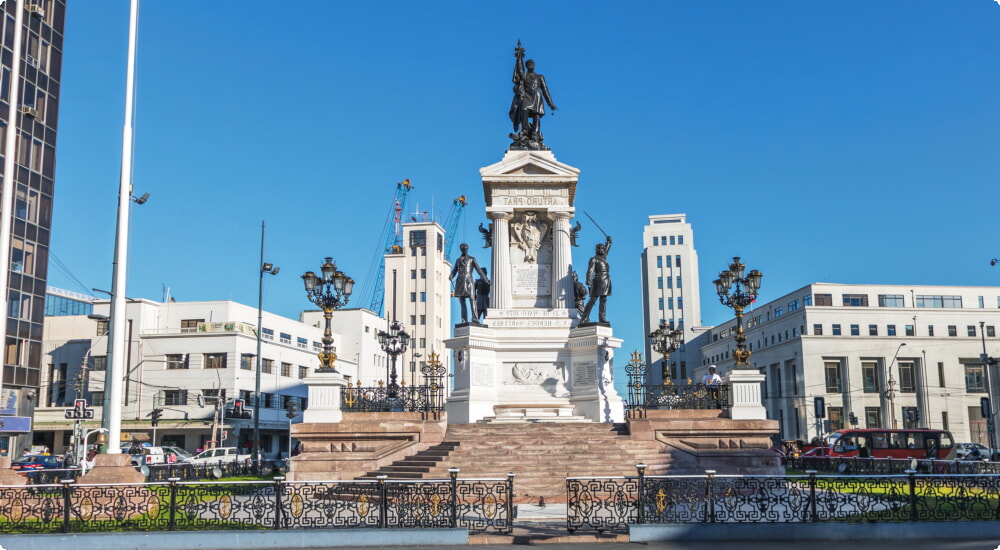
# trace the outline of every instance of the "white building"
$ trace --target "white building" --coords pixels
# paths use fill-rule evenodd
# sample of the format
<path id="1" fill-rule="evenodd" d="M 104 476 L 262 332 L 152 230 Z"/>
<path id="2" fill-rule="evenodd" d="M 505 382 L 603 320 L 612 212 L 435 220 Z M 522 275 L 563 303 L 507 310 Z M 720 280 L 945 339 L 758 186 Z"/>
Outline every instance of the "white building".
<path id="1" fill-rule="evenodd" d="M 220 446 L 240 446 L 252 442 L 253 419 L 215 419 L 215 402 L 220 402 L 222 410 L 231 408 L 233 399 L 242 398 L 259 416 L 262 446 L 266 458 L 288 452 L 289 419 L 285 407 L 294 404 L 300 412 L 308 406 L 305 379 L 319 365 L 316 354 L 322 347 L 323 328 L 263 312 L 261 366 L 261 402 L 258 408 L 253 399 L 256 381 L 257 309 L 230 301 L 156 303 L 148 300 L 130 300 L 127 306 L 125 378 L 122 417 L 122 437 L 127 440 L 134 434 L 154 435 L 149 412 L 156 408 L 163 411 L 154 437 L 157 444 L 178 446 L 193 451 L 217 439 Z M 99 428 L 107 357 L 107 320 L 109 301 L 95 302 L 93 315 L 45 317 L 44 358 L 48 366 L 43 375 L 39 407 L 35 412 L 35 440 L 59 452 L 68 445 L 73 423 L 63 419 L 63 410 L 82 394 L 95 409 L 95 420 L 87 423 L 88 429 Z M 349 357 L 340 357 L 336 364 L 345 374 L 357 376 L 357 364 Z M 341 346 L 341 336 L 334 333 L 334 346 Z M 205 407 L 199 406 L 200 396 L 206 399 Z M 213 425 L 220 428 L 213 438 Z"/>
<path id="2" fill-rule="evenodd" d="M 693 231 L 684 214 L 649 215 L 649 224 L 643 228 L 642 275 L 644 331 L 647 336 L 663 322 L 685 328 L 685 340 L 690 340 L 702 332 L 699 288 L 698 259 L 693 240 Z M 682 381 L 692 376 L 691 372 L 697 365 L 697 350 L 691 351 L 692 347 L 686 344 L 670 356 L 668 368 L 664 368 L 661 355 L 652 350 L 648 337 L 645 341 L 645 355 L 648 364 L 647 379 L 650 384 L 661 384 L 665 376 L 675 382 Z"/>
<path id="3" fill-rule="evenodd" d="M 999 384 L 996 366 L 985 369 L 979 354 L 1000 355 L 997 327 L 1000 323 L 1000 287 L 919 286 L 901 285 L 854 285 L 814 283 L 746 312 L 745 321 L 751 365 L 767 375 L 763 390 L 769 418 L 779 420 L 782 439 L 809 439 L 828 430 L 821 420 L 829 420 L 829 431 L 847 426 L 851 412 L 857 417 L 859 427 L 927 427 L 949 429 L 958 441 L 989 443 L 985 419 L 981 417 L 980 402 L 992 382 L 992 402 L 997 404 Z M 695 379 L 700 379 L 710 364 L 717 364 L 723 377 L 733 366 L 735 320 L 731 320 L 702 335 L 693 345 L 699 346 L 702 357 Z M 825 419 L 817 419 L 814 412 L 815 397 L 825 399 Z M 912 411 L 919 412 L 919 421 L 910 421 Z M 891 386 L 895 394 L 891 400 L 886 391 Z"/>
<path id="4" fill-rule="evenodd" d="M 406 353 L 397 359 L 397 370 L 400 382 L 405 381 L 409 385 L 423 385 L 424 379 L 421 370 L 432 352 L 436 352 L 443 366 L 450 372 L 450 354 L 446 353 L 443 341 L 451 336 L 451 287 L 449 279 L 451 264 L 444 254 L 445 231 L 437 222 L 420 221 L 402 224 L 402 246 L 385 255 L 385 324 L 378 330 L 388 330 L 388 323 L 394 320 L 401 322 L 412 339 Z"/>

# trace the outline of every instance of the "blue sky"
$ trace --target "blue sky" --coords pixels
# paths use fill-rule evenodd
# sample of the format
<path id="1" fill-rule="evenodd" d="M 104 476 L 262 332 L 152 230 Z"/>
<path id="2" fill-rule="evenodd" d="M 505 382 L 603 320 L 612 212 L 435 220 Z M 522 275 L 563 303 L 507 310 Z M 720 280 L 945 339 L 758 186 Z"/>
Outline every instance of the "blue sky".
<path id="1" fill-rule="evenodd" d="M 700 260 L 703 324 L 718 324 L 733 316 L 716 299 L 711 282 L 735 254 L 764 273 L 761 299 L 767 301 L 810 282 L 987 285 L 999 283 L 996 209 L 1000 179 L 1000 6 L 992 0 L 773 1 L 603 2 L 363 2 L 219 0 L 214 2 L 146 1 L 140 9 L 135 147 L 135 194 L 151 193 L 150 201 L 133 211 L 128 296 L 160 300 L 165 286 L 177 300 L 230 300 L 256 304 L 261 220 L 268 223 L 266 258 L 283 269 L 265 282 L 265 309 L 291 317 L 308 307 L 299 275 L 330 256 L 361 285 L 368 275 L 397 181 L 410 178 L 415 187 L 406 210 L 432 210 L 443 219 L 457 195 L 471 199 L 456 237 L 486 259 L 476 227 L 486 220 L 478 169 L 499 161 L 508 145 L 513 49 L 519 38 L 547 80 L 559 112 L 542 121 L 547 143 L 560 161 L 581 168 L 576 207 L 586 228 L 573 261 L 584 263 L 601 237 L 581 212 L 588 211 L 616 240 L 610 257 L 615 290 L 608 311 L 617 336 L 625 338 L 618 369 L 631 350 L 643 348 L 639 263 L 642 229 L 650 214 L 687 213 Z M 110 289 L 124 104 L 128 1 L 69 2 L 63 70 L 52 252 L 70 271 L 50 267 L 49 284 L 70 290 Z"/>

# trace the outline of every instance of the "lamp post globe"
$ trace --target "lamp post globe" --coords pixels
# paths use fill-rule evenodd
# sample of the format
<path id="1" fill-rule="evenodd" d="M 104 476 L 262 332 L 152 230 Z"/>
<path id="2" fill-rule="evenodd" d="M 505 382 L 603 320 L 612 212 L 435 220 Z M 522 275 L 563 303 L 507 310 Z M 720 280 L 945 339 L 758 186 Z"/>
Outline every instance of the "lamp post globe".
<path id="1" fill-rule="evenodd" d="M 341 308 L 347 304 L 353 291 L 354 280 L 339 270 L 331 257 L 326 257 L 320 268 L 320 276 L 309 270 L 302 275 L 305 291 L 309 300 L 323 310 L 325 322 L 324 336 L 322 340 L 323 350 L 319 355 L 321 366 L 315 372 L 322 373 L 337 373 L 334 364 L 336 356 L 332 348 L 333 342 L 331 326 L 332 315 L 334 311 Z"/>
<path id="2" fill-rule="evenodd" d="M 738 347 L 734 352 L 735 364 L 735 369 L 747 369 L 751 368 L 748 360 L 751 354 L 746 345 L 746 335 L 743 324 L 744 309 L 756 300 L 761 285 L 762 273 L 756 270 L 752 270 L 747 274 L 745 264 L 740 261 L 740 257 L 734 257 L 729 269 L 720 273 L 719 278 L 714 281 L 717 293 L 722 304 L 734 310 L 737 322 L 735 339 Z"/>
<path id="3" fill-rule="evenodd" d="M 388 379 L 387 394 L 390 397 L 396 397 L 398 392 L 399 385 L 397 382 L 398 377 L 397 366 L 397 358 L 406 352 L 410 338 L 410 336 L 404 329 L 403 324 L 395 320 L 390 323 L 387 331 L 379 331 L 378 336 L 379 342 L 382 349 L 390 358 L 389 366 L 387 366 L 387 381 Z"/>
<path id="4" fill-rule="evenodd" d="M 684 337 L 683 326 L 675 329 L 672 323 L 668 324 L 665 321 L 661 320 L 659 327 L 649 335 L 652 349 L 662 356 L 661 375 L 663 383 L 666 383 L 669 378 L 669 360 L 670 354 L 678 350 L 684 342 Z"/>

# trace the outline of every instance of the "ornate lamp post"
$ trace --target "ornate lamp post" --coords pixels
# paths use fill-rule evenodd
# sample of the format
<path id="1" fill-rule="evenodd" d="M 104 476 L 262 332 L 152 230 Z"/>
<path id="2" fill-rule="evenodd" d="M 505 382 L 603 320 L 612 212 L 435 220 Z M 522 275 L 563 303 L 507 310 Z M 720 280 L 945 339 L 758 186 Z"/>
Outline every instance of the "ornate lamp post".
<path id="1" fill-rule="evenodd" d="M 756 270 L 751 271 L 745 275 L 745 264 L 741 263 L 739 257 L 734 257 L 727 271 L 720 272 L 719 279 L 713 281 L 722 304 L 733 309 L 737 320 L 737 331 L 735 336 L 738 348 L 734 351 L 735 369 L 751 369 L 748 360 L 751 354 L 746 345 L 746 336 L 743 325 L 743 319 L 744 309 L 756 299 L 760 286 L 762 273 Z"/>
<path id="2" fill-rule="evenodd" d="M 378 339 L 382 349 L 387 353 L 391 360 L 390 364 L 391 368 L 387 366 L 388 391 L 387 393 L 388 397 L 396 397 L 398 389 L 397 376 L 397 358 L 406 352 L 410 336 L 403 328 L 403 324 L 395 320 L 391 322 L 388 331 L 380 331 L 378 334 Z"/>
<path id="3" fill-rule="evenodd" d="M 325 329 L 323 339 L 323 351 L 318 355 L 321 361 L 321 367 L 315 372 L 324 373 L 336 373 L 334 366 L 336 355 L 332 349 L 333 340 L 331 328 L 332 312 L 346 305 L 353 290 L 354 280 L 340 271 L 329 256 L 321 267 L 321 276 L 309 271 L 302 275 L 308 299 L 323 310 L 325 321 Z"/>
<path id="4" fill-rule="evenodd" d="M 662 355 L 662 360 L 661 373 L 664 384 L 668 379 L 670 354 L 678 350 L 684 342 L 684 334 L 682 328 L 674 329 L 672 322 L 669 326 L 665 321 L 661 321 L 658 329 L 652 332 L 649 336 L 653 350 Z"/>

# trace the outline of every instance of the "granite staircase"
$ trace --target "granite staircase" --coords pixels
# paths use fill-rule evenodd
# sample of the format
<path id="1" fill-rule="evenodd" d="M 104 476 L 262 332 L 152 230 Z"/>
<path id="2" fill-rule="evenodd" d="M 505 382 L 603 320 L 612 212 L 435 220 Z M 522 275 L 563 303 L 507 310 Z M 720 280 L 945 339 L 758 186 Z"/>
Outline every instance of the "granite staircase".
<path id="1" fill-rule="evenodd" d="M 633 441 L 628 435 L 626 425 L 588 422 L 568 423 L 521 423 L 466 424 L 449 425 L 442 443 L 365 475 L 361 479 L 370 479 L 377 475 L 387 475 L 389 479 L 447 479 L 449 467 L 460 468 L 459 478 L 505 478 L 508 472 L 515 473 L 515 503 L 537 503 L 542 496 L 546 502 L 566 502 L 566 477 L 636 476 L 635 463 L 647 463 L 647 475 L 669 474 L 671 456 L 664 452 L 662 444 L 652 441 Z"/>

